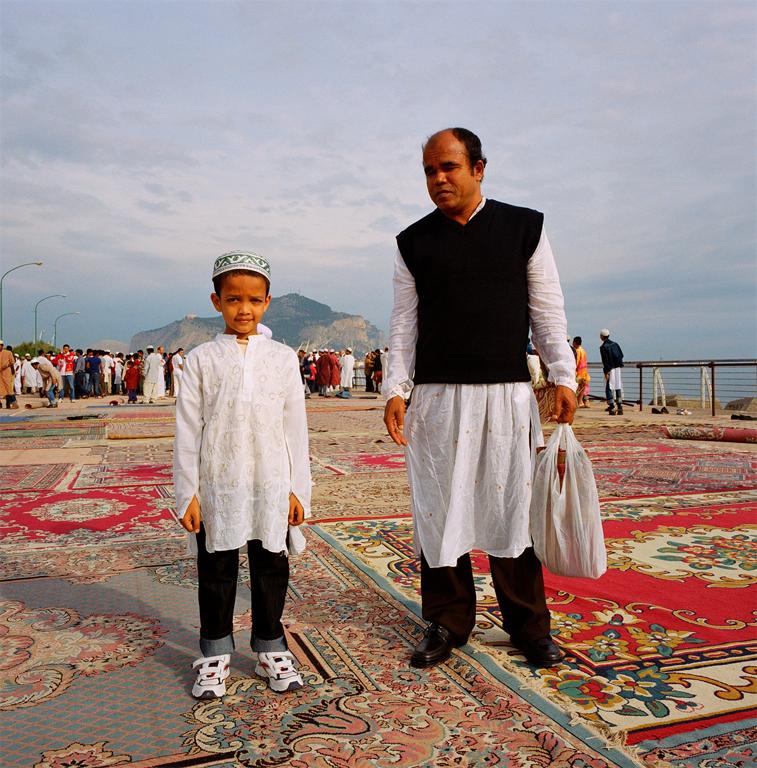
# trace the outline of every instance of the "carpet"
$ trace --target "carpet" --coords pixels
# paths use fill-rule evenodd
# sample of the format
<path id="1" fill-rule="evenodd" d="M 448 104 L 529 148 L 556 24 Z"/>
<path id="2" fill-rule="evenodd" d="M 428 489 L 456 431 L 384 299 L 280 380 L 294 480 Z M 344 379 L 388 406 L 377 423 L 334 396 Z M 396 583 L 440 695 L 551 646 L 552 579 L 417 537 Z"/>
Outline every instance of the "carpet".
<path id="1" fill-rule="evenodd" d="M 57 488 L 68 475 L 73 468 L 73 464 L 63 463 L 55 463 L 53 464 L 25 465 L 0 466 L 0 491 L 11 490 L 15 491 L 38 490 L 51 490 Z"/>
<path id="2" fill-rule="evenodd" d="M 688 765 L 713 765 L 693 746 L 706 734 L 733 735 L 736 745 L 754 737 L 753 707 L 757 701 L 757 644 L 753 627 L 752 602 L 746 598 L 757 579 L 755 499 L 713 504 L 701 498 L 699 504 L 651 509 L 643 518 L 618 514 L 604 523 L 608 550 L 608 573 L 597 581 L 560 578 L 547 574 L 546 581 L 556 640 L 570 655 L 554 668 L 534 671 L 507 641 L 488 575 L 487 557 L 479 554 L 473 557 L 478 597 L 478 620 L 467 653 L 533 680 L 536 688 L 587 723 L 634 744 L 649 756 L 665 742 L 690 744 Z M 412 523 L 407 518 L 316 524 L 315 529 L 332 545 L 354 560 L 377 585 L 395 591 L 417 611 L 419 570 L 412 548 Z"/>
<path id="3" fill-rule="evenodd" d="M 144 464 L 129 463 L 121 464 L 108 463 L 82 466 L 72 484 L 72 488 L 89 488 L 109 486 L 140 486 L 162 484 L 171 484 L 173 481 L 171 464 Z"/>
<path id="4" fill-rule="evenodd" d="M 704 426 L 661 426 L 661 431 L 666 437 L 675 439 L 690 440 L 720 441 L 742 443 L 757 443 L 757 429 Z"/>
<path id="5" fill-rule="evenodd" d="M 107 439 L 111 440 L 130 439 L 136 439 L 174 437 L 175 433 L 175 420 L 171 419 L 164 420 L 111 421 L 107 427 Z"/>
<path id="6" fill-rule="evenodd" d="M 322 466 L 336 474 L 371 473 L 375 472 L 398 471 L 405 471 L 405 458 L 403 452 L 381 453 L 380 454 L 361 452 L 355 453 L 331 454 L 315 456 L 315 460 Z"/>
<path id="7" fill-rule="evenodd" d="M 293 562 L 290 592 L 285 614 L 291 649 L 299 659 L 306 686 L 294 694 L 276 696 L 250 672 L 252 664 L 246 642 L 250 625 L 248 593 L 241 589 L 236 618 L 238 642 L 225 700 L 195 701 L 189 696 L 191 660 L 196 656 L 196 612 L 193 584 L 183 577 L 188 561 L 123 573 L 102 584 L 65 584 L 52 579 L 7 584 L 0 608 L 0 631 L 12 640 L 0 665 L 0 733 L 6 768 L 128 764 L 156 767 L 175 765 L 328 767 L 501 765 L 524 766 L 629 767 L 636 764 L 628 752 L 603 746 L 590 727 L 570 723 L 570 715 L 534 690 L 519 690 L 520 680 L 482 656 L 457 651 L 448 662 L 428 671 L 409 668 L 405 661 L 421 630 L 421 622 L 395 594 L 377 585 L 357 564 L 311 532 L 309 550 Z"/>

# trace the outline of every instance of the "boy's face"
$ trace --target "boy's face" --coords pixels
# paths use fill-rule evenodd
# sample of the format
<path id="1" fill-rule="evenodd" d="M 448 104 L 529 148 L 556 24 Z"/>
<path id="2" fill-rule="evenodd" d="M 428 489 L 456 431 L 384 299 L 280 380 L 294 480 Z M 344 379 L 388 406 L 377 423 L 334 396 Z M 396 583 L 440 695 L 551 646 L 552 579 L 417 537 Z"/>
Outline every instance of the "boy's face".
<path id="1" fill-rule="evenodd" d="M 215 309 L 221 313 L 226 325 L 225 334 L 235 334 L 238 338 L 246 338 L 251 335 L 257 335 L 257 325 L 262 319 L 269 306 L 271 297 L 267 293 L 266 280 L 262 277 L 254 273 L 230 274 L 223 279 L 221 287 L 221 295 L 211 294 L 211 300 Z"/>

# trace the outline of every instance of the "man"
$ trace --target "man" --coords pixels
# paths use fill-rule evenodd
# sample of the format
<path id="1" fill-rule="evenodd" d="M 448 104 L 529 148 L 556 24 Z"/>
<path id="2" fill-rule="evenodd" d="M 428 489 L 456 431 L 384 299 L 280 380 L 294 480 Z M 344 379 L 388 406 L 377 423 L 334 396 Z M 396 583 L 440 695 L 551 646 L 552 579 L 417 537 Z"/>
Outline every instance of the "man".
<path id="1" fill-rule="evenodd" d="M 74 402 L 76 398 L 75 391 L 75 380 L 74 373 L 76 362 L 76 356 L 71 350 L 68 344 L 64 344 L 61 351 L 54 360 L 62 379 L 63 384 L 59 393 L 61 400 L 65 395 L 65 390 L 68 389 L 70 402 Z"/>
<path id="2" fill-rule="evenodd" d="M 431 135 L 422 152 L 428 192 L 437 209 L 398 235 L 394 277 L 394 309 L 391 322 L 385 420 L 391 438 L 406 449 L 415 533 L 415 549 L 420 554 L 422 611 L 429 624 L 409 663 L 422 668 L 447 660 L 453 647 L 465 644 L 475 624 L 475 591 L 469 552 L 476 548 L 488 552 L 495 591 L 510 640 L 535 666 L 550 666 L 564 656 L 551 637 L 541 566 L 533 551 L 529 531 L 531 441 L 541 441 L 526 358 L 529 328 L 556 387 L 554 420 L 571 423 L 576 409 L 574 359 L 569 346 L 559 279 L 540 213 L 482 198 L 481 187 L 486 163 L 478 136 L 456 127 Z M 405 426 L 405 399 L 412 392 L 412 403 Z"/>
<path id="3" fill-rule="evenodd" d="M 582 345 L 582 339 L 579 335 L 573 338 L 572 345 L 575 357 L 576 365 L 576 379 L 578 387 L 577 392 L 580 408 L 589 408 L 590 375 L 588 368 L 588 360 L 586 352 Z"/>
<path id="4" fill-rule="evenodd" d="M 619 345 L 615 342 L 610 340 L 610 331 L 603 328 L 600 332 L 601 345 L 600 350 L 606 387 L 607 410 L 610 415 L 623 415 L 622 390 L 622 381 L 621 370 L 624 366 L 623 359 L 623 353 Z M 617 412 L 615 407 L 617 403 Z"/>
<path id="5" fill-rule="evenodd" d="M 14 378 L 15 373 L 14 368 L 15 359 L 12 348 L 5 349 L 4 341 L 0 340 L 0 396 L 5 399 L 6 408 L 11 409 L 18 409 L 19 407 L 15 397 Z"/>
<path id="6" fill-rule="evenodd" d="M 162 355 L 162 347 L 158 347 L 157 353 L 152 345 L 146 346 L 147 356 L 144 362 L 144 366 L 143 370 L 144 376 L 143 393 L 148 402 L 152 404 L 158 396 L 159 387 L 163 376 L 163 367 L 164 363 Z"/>
<path id="7" fill-rule="evenodd" d="M 172 386 L 173 396 L 177 398 L 179 397 L 184 362 L 183 353 L 184 352 L 183 348 L 179 348 L 174 354 L 171 359 L 172 363 Z"/>
<path id="8" fill-rule="evenodd" d="M 90 355 L 88 350 L 88 356 L 86 360 L 85 365 L 89 378 L 89 384 L 90 392 L 94 397 L 101 398 L 101 392 L 102 360 L 99 350 L 92 350 Z"/>
<path id="9" fill-rule="evenodd" d="M 345 350 L 341 358 L 341 391 L 339 395 L 342 398 L 351 398 L 350 392 L 352 385 L 355 363 L 355 359 L 351 349 L 348 346 Z"/>
<path id="10" fill-rule="evenodd" d="M 42 378 L 42 388 L 48 399 L 48 407 L 52 408 L 58 405 L 55 394 L 56 386 L 59 390 L 62 385 L 62 378 L 58 369 L 44 354 L 42 350 L 39 350 L 38 356 L 32 360 L 32 364 Z"/>

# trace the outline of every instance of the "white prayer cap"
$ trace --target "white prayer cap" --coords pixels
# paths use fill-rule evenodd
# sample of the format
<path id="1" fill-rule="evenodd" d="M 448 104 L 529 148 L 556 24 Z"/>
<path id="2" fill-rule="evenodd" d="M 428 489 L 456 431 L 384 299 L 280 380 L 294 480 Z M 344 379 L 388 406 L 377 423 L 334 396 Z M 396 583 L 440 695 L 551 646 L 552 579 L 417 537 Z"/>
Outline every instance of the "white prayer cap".
<path id="1" fill-rule="evenodd" d="M 146 350 L 154 350 L 155 348 L 152 344 L 148 344 L 146 347 Z"/>
<path id="2" fill-rule="evenodd" d="M 0 346 L 4 346 L 4 343 L 2 339 L 0 339 Z"/>
<path id="3" fill-rule="evenodd" d="M 610 336 L 610 332 L 609 330 L 605 328 L 600 331 L 600 336 L 604 338 L 608 338 Z"/>
<path id="4" fill-rule="evenodd" d="M 259 274 L 265 278 L 270 282 L 271 276 L 270 266 L 267 260 L 255 253 L 247 251 L 232 251 L 224 254 L 215 260 L 212 275 L 212 279 L 228 271 L 244 270 Z"/>
<path id="5" fill-rule="evenodd" d="M 270 328 L 261 323 L 257 323 L 257 329 L 258 333 L 272 339 L 272 332 Z"/>

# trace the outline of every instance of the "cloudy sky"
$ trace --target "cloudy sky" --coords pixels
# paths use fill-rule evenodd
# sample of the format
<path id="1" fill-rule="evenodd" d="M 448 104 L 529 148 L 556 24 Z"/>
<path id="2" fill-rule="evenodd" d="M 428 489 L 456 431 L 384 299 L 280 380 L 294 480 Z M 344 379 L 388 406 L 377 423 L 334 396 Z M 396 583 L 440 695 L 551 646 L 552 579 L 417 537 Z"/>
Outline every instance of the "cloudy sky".
<path id="1" fill-rule="evenodd" d="M 26 260 L 45 263 L 9 274 L 3 285 L 4 338 L 11 343 L 32 338 L 34 304 L 48 294 L 67 294 L 39 305 L 38 325 L 49 339 L 56 315 L 79 311 L 59 321 L 58 339 L 79 345 L 103 338 L 128 340 L 134 332 L 162 326 L 189 313 L 211 315 L 209 269 L 216 255 L 238 247 L 258 250 L 273 262 L 273 296 L 295 291 L 388 328 L 395 234 L 430 209 L 420 165 L 420 145 L 428 134 L 447 125 L 464 125 L 480 134 L 489 162 L 484 190 L 490 197 L 543 210 L 563 281 L 570 333 L 583 335 L 595 360 L 598 329 L 609 326 L 630 359 L 755 357 L 757 344 L 756 6 L 751 2 L 194 2 L 41 2 L 0 0 L 0 204 L 2 272 Z"/>

